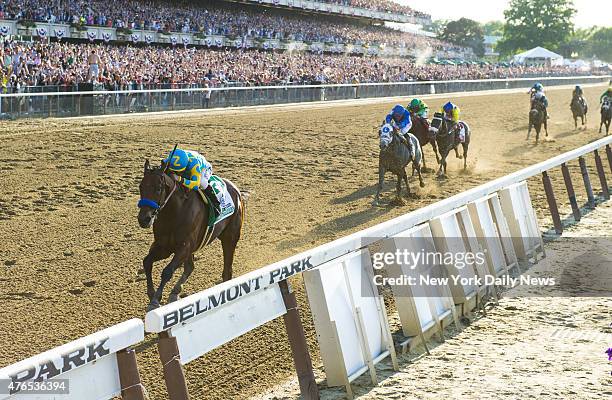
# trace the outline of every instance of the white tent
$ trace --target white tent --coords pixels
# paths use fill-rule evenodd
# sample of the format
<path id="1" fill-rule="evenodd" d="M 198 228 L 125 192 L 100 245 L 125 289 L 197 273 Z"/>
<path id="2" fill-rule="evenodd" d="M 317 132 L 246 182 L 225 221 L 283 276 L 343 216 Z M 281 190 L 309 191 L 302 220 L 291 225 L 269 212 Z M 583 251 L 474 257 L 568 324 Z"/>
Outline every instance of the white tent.
<path id="1" fill-rule="evenodd" d="M 538 46 L 532 49 L 516 55 L 514 57 L 514 62 L 522 64 L 533 65 L 538 65 L 542 64 L 551 65 L 563 65 L 563 58 L 562 56 L 544 48 Z"/>

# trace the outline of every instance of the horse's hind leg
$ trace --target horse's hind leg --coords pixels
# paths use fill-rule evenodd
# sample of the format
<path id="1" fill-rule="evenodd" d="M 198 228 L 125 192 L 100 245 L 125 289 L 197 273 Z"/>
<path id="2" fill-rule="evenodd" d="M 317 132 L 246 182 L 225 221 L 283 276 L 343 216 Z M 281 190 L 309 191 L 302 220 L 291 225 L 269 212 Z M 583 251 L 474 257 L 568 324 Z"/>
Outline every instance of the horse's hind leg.
<path id="1" fill-rule="evenodd" d="M 421 171 L 421 167 L 417 167 L 413 169 L 415 169 L 418 175 L 420 187 L 422 188 L 425 187 L 424 181 L 423 180 Z"/>
<path id="2" fill-rule="evenodd" d="M 406 198 L 410 198 L 411 194 L 408 180 L 407 173 L 406 174 L 405 170 L 402 178 L 405 184 L 407 189 Z M 414 176 L 415 169 L 413 167 L 412 174 Z"/>
<path id="3" fill-rule="evenodd" d="M 543 121 L 545 132 L 545 136 L 548 137 L 547 122 L 547 114 L 544 119 L 544 123 Z"/>
<path id="4" fill-rule="evenodd" d="M 222 277 L 223 282 L 232 279 L 233 272 L 232 271 L 235 252 L 241 233 L 242 220 L 238 218 L 233 220 L 231 224 L 226 227 L 220 236 L 222 246 L 224 263 L 224 267 Z"/>
<path id="5" fill-rule="evenodd" d="M 437 164 L 440 164 L 440 158 L 438 154 L 438 148 L 437 144 L 435 140 L 434 140 L 431 142 L 434 153 L 436 157 Z"/>
<path id="6" fill-rule="evenodd" d="M 463 152 L 464 166 L 464 170 L 468 169 L 467 168 L 467 163 L 468 149 L 469 145 L 466 143 L 462 143 Z"/>
<path id="7" fill-rule="evenodd" d="M 183 288 L 183 285 L 187 280 L 193 271 L 194 269 L 194 257 L 192 253 L 183 264 L 183 271 L 182 275 L 173 288 L 168 299 L 168 302 L 173 302 L 177 300 Z"/>
<path id="8" fill-rule="evenodd" d="M 422 150 L 421 152 L 422 168 L 426 170 L 425 158 L 424 153 Z M 415 169 L 413 167 L 412 172 L 412 176 L 414 176 Z M 421 146 L 421 150 L 423 149 Z"/>
<path id="9" fill-rule="evenodd" d="M 526 140 L 529 140 L 531 131 L 532 129 L 532 125 L 530 121 L 528 128 L 528 131 Z"/>
<path id="10" fill-rule="evenodd" d="M 407 175 L 406 174 L 405 169 L 403 172 L 403 176 L 402 175 L 398 175 L 397 177 L 396 192 L 396 197 L 398 201 L 401 201 L 401 186 L 402 178 Z M 409 187 L 408 189 L 407 187 L 408 191 L 407 195 L 411 194 L 410 193 Z"/>

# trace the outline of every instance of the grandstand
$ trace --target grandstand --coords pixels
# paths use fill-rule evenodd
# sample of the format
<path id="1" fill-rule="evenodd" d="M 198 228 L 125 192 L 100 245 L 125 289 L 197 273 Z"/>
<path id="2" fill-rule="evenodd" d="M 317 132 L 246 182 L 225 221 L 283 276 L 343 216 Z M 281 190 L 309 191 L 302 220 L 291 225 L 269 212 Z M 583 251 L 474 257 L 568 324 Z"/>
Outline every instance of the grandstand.
<path id="1" fill-rule="evenodd" d="M 425 19 L 426 15 L 386 0 L 330 0 L 323 2 L 280 0 L 236 1 L 160 1 L 124 0 L 110 10 L 104 0 L 46 2 L 42 0 L 2 0 L 0 4 L 0 33 L 3 37 L 1 81 L 4 93 L 27 91 L 40 86 L 68 90 L 83 83 L 97 83 L 110 90 L 189 86 L 308 84 L 403 81 L 445 79 L 475 79 L 572 73 L 568 68 L 541 71 L 536 67 L 528 68 L 490 65 L 486 63 L 464 62 L 474 58 L 473 51 L 428 36 L 398 31 L 384 26 L 383 20 L 397 20 L 397 15 Z M 445 65 L 424 63 L 429 57 L 461 60 Z M 378 14 L 366 14 L 364 9 Z"/>

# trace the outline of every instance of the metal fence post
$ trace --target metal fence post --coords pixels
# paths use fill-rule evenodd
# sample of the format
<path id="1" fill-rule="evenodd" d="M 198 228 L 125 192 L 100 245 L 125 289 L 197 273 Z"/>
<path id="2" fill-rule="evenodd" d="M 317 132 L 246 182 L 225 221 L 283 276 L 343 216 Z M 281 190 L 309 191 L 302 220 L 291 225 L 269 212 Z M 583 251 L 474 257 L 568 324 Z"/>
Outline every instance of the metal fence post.
<path id="1" fill-rule="evenodd" d="M 561 166 L 562 172 L 570 203 L 572 210 L 573 215 L 576 222 L 580 221 L 581 217 L 581 213 L 579 208 L 577 202 L 570 173 L 567 166 L 564 162 Z"/>
<path id="2" fill-rule="evenodd" d="M 580 156 L 579 158 L 579 162 L 582 175 L 584 184 L 588 199 L 588 203 L 591 207 L 595 205 L 595 199 L 592 188 L 586 164 L 584 157 Z"/>
<path id="3" fill-rule="evenodd" d="M 287 311 L 283 317 L 289 340 L 300 387 L 302 398 L 306 400 L 316 400 L 320 399 L 318 387 L 315 380 L 312 363 L 298 309 L 296 298 L 294 292 L 290 289 L 286 280 L 282 280 L 279 285 Z"/>
<path id="4" fill-rule="evenodd" d="M 170 400 L 189 400 L 189 395 L 188 390 L 182 366 L 179 358 L 180 356 L 176 339 L 168 334 L 168 332 L 163 332 L 159 334 L 158 349 L 163 368 L 164 377 L 168 394 Z"/>
<path id="5" fill-rule="evenodd" d="M 596 167 L 598 174 L 602 190 L 602 194 L 606 200 L 610 200 L 610 195 L 606 177 L 605 174 L 601 158 L 598 152 L 598 150 L 594 150 L 594 154 L 596 165 Z"/>
<path id="6" fill-rule="evenodd" d="M 561 235 L 563 231 L 563 226 L 561 221 L 559 212 L 550 178 L 547 173 L 547 171 L 542 171 L 542 179 L 546 195 L 547 200 L 551 214 L 556 233 Z"/>

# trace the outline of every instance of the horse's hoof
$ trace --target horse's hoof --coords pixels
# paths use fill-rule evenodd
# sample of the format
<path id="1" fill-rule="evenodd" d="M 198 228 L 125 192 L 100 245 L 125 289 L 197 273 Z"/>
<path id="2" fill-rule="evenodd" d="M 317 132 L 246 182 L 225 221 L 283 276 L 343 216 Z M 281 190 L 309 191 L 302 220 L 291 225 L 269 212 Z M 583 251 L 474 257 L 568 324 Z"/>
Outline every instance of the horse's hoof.
<path id="1" fill-rule="evenodd" d="M 394 199 L 396 200 L 393 200 L 392 204 L 396 206 L 401 206 L 405 205 L 405 202 L 399 197 L 397 198 Z"/>
<path id="2" fill-rule="evenodd" d="M 160 305 L 158 301 L 153 301 L 151 302 L 150 302 L 147 308 L 147 312 L 149 312 L 156 309 L 160 307 Z"/>
<path id="3" fill-rule="evenodd" d="M 424 188 L 425 187 L 425 183 L 421 181 L 419 185 L 420 185 L 421 188 Z"/>
<path id="4" fill-rule="evenodd" d="M 179 295 L 178 294 L 174 295 L 176 294 L 170 294 L 170 296 L 168 298 L 168 303 L 172 303 L 178 300 L 179 299 Z"/>

